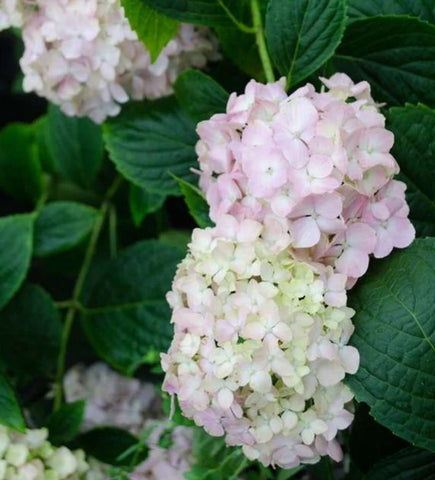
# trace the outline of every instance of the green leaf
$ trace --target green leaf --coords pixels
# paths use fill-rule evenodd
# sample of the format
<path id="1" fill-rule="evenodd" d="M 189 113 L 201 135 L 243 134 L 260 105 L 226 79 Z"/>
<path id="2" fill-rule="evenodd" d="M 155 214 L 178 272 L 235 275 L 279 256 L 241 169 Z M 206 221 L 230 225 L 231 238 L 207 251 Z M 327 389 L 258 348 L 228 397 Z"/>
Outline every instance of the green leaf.
<path id="1" fill-rule="evenodd" d="M 204 228 L 214 226 L 209 216 L 209 207 L 202 192 L 195 186 L 179 178 L 175 177 L 188 207 L 189 212 L 192 216 L 200 228 Z"/>
<path id="2" fill-rule="evenodd" d="M 350 305 L 357 312 L 354 319 L 356 329 L 350 343 L 360 351 L 361 361 L 359 372 L 349 377 L 347 381 L 359 401 L 363 401 L 371 407 L 371 415 L 395 434 L 422 448 L 435 450 L 435 411 L 433 407 L 435 386 L 435 288 L 435 238 L 418 239 L 406 250 L 394 253 L 386 259 L 375 263 L 370 271 L 350 294 Z"/>
<path id="3" fill-rule="evenodd" d="M 165 196 L 155 192 L 149 192 L 145 189 L 138 187 L 134 184 L 130 184 L 129 195 L 129 204 L 131 215 L 136 226 L 140 226 L 147 215 L 155 212 L 161 208 L 165 200 Z"/>
<path id="4" fill-rule="evenodd" d="M 197 123 L 203 120 L 208 120 L 214 113 L 222 113 L 226 111 L 226 106 L 229 96 L 228 92 L 223 88 L 213 79 L 207 75 L 197 70 L 188 70 L 180 75 L 177 79 L 174 86 L 176 98 L 184 111 Z"/>
<path id="5" fill-rule="evenodd" d="M 178 22 L 158 12 L 147 4 L 142 0 L 121 0 L 121 3 L 124 8 L 125 12 L 131 26 L 136 32 L 139 38 L 145 45 L 147 50 L 150 54 L 152 63 L 156 60 L 162 50 L 167 44 L 177 33 L 179 25 Z"/>
<path id="6" fill-rule="evenodd" d="M 191 240 L 192 234 L 192 230 L 176 229 L 170 229 L 172 230 L 167 230 L 161 233 L 158 238 L 161 242 L 170 246 L 184 249 L 185 252 L 188 244 Z"/>
<path id="7" fill-rule="evenodd" d="M 288 78 L 288 85 L 294 85 L 306 78 L 324 64 L 333 54 L 340 42 L 345 28 L 346 19 L 345 10 L 345 0 L 271 0 L 269 6 L 266 17 L 266 36 L 271 56 L 280 73 Z"/>
<path id="8" fill-rule="evenodd" d="M 97 209 L 75 202 L 60 201 L 50 203 L 42 208 L 35 223 L 34 238 L 34 254 L 38 256 L 45 256 L 67 250 L 81 243 L 91 232 L 96 220 L 100 214 Z"/>
<path id="9" fill-rule="evenodd" d="M 80 400 L 75 402 L 63 404 L 60 409 L 53 413 L 49 418 L 46 425 L 49 431 L 49 440 L 55 445 L 60 446 L 74 439 L 78 434 L 84 417 L 86 404 L 85 400 Z"/>
<path id="10" fill-rule="evenodd" d="M 425 451 L 410 447 L 384 459 L 376 464 L 368 474 L 363 477 L 363 480 L 432 480 L 435 478 L 435 456 L 432 452 Z"/>
<path id="11" fill-rule="evenodd" d="M 170 173 L 174 174 L 188 181 L 194 179 L 194 174 L 189 170 L 196 165 L 195 145 L 197 140 L 194 124 L 176 103 L 174 98 L 170 97 L 153 102 L 134 103 L 127 106 L 118 117 L 110 120 L 105 124 L 104 135 L 111 159 L 123 175 L 133 183 L 152 192 L 160 193 L 162 195 L 175 195 L 180 194 L 178 188 Z"/>
<path id="12" fill-rule="evenodd" d="M 240 448 L 229 448 L 225 443 L 223 439 L 210 436 L 201 429 L 195 429 L 193 435 L 192 450 L 192 454 L 194 458 L 193 467 L 184 477 L 188 480 L 235 480 L 239 478 L 240 474 L 248 465 L 248 460 L 243 454 Z"/>
<path id="13" fill-rule="evenodd" d="M 231 22 L 224 11 L 216 0 L 142 0 L 146 3 L 162 13 L 177 20 L 189 23 L 213 26 L 229 25 Z"/>
<path id="14" fill-rule="evenodd" d="M 136 244 L 121 252 L 116 259 L 107 263 L 94 283 L 87 306 L 83 316 L 83 326 L 90 341 L 97 353 L 110 364 L 128 374 L 132 373 L 142 363 L 150 348 L 161 351 L 168 348 L 172 337 L 172 327 L 170 323 L 170 310 L 165 299 L 165 294 L 170 288 L 177 265 L 185 253 L 183 249 L 170 246 L 155 240 L 147 240 Z"/>
<path id="15" fill-rule="evenodd" d="M 25 431 L 25 422 L 19 405 L 15 395 L 6 378 L 2 375 L 0 375 L 0 424 L 18 431 L 23 432 Z"/>
<path id="16" fill-rule="evenodd" d="M 34 216 L 31 214 L 9 216 L 0 218 L 0 245 L 4 246 L 0 250 L 0 308 L 2 308 L 11 298 L 19 288 L 26 276 L 30 263 L 32 252 L 32 236 Z"/>
<path id="17" fill-rule="evenodd" d="M 33 124 L 35 131 L 36 142 L 39 161 L 43 170 L 44 171 L 52 174 L 56 173 L 56 166 L 54 160 L 51 155 L 49 151 L 48 144 L 48 115 L 43 116 L 38 118 Z"/>
<path id="18" fill-rule="evenodd" d="M 435 104 L 435 26 L 411 17 L 382 16 L 359 20 L 352 23 L 347 29 L 341 44 L 334 59 L 334 63 L 338 71 L 342 71 L 348 73 L 354 81 L 367 80 L 372 86 L 374 97 L 377 101 L 385 101 L 392 105 L 423 102 L 431 106 Z"/>
<path id="19" fill-rule="evenodd" d="M 388 127 L 395 135 L 395 142 L 392 152 L 399 164 L 401 169 L 400 177 L 407 185 L 407 199 L 410 206 L 410 217 L 419 236 L 435 236 L 435 192 L 434 188 L 435 180 L 435 111 L 422 105 L 416 106 L 408 105 L 404 107 L 396 107 L 389 110 L 387 117 Z"/>
<path id="20" fill-rule="evenodd" d="M 80 447 L 84 449 L 86 453 L 103 462 L 111 465 L 120 466 L 134 466 L 143 461 L 147 455 L 147 448 L 141 445 L 141 449 L 138 453 L 134 452 L 128 455 L 122 455 L 128 450 L 133 450 L 135 446 L 139 446 L 139 440 L 134 436 L 125 430 L 115 427 L 100 427 L 88 431 L 82 434 L 78 438 L 78 443 Z"/>
<path id="21" fill-rule="evenodd" d="M 432 23 L 435 23 L 435 4 L 433 0 L 348 0 L 348 14 L 351 19 L 357 18 L 391 14 L 398 15 L 407 15 L 414 16 Z"/>
<path id="22" fill-rule="evenodd" d="M 216 31 L 219 41 L 220 46 L 225 56 L 239 69 L 258 81 L 265 82 L 265 77 L 254 36 L 243 32 L 237 28 L 231 27 L 218 27 Z"/>
<path id="23" fill-rule="evenodd" d="M 54 162 L 57 168 L 64 177 L 81 186 L 88 187 L 93 183 L 101 167 L 103 158 L 103 147 L 101 127 L 97 125 L 87 118 L 69 117 L 63 114 L 57 106 L 50 105 L 48 113 L 47 128 L 47 146 Z"/>
<path id="24" fill-rule="evenodd" d="M 39 159 L 34 126 L 23 124 L 11 124 L 0 131 L 0 188 L 5 192 L 16 199 L 35 204 L 41 195 L 42 191 L 42 171 Z"/>
<path id="25" fill-rule="evenodd" d="M 26 284 L 0 313 L 0 359 L 4 361 L 15 374 L 24 375 L 50 374 L 55 366 L 60 344 L 62 325 L 58 311 L 54 307 L 51 297 L 40 286 Z"/>

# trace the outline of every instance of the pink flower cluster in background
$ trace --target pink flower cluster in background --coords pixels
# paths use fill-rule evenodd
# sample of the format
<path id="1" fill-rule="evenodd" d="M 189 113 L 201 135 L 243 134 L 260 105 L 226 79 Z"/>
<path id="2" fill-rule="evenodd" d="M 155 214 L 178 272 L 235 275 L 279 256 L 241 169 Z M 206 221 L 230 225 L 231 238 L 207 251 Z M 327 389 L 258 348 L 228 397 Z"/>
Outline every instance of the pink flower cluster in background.
<path id="1" fill-rule="evenodd" d="M 22 26 L 25 49 L 20 62 L 24 75 L 23 89 L 28 92 L 32 91 L 60 106 L 63 112 L 72 116 L 87 116 L 99 123 L 120 112 L 121 105 L 131 99 L 137 100 L 158 98 L 172 93 L 172 85 L 179 73 L 190 67 L 202 68 L 210 60 L 218 60 L 217 43 L 210 31 L 205 28 L 188 25 L 181 25 L 177 36 L 168 43 L 155 62 L 151 63 L 150 55 L 131 27 L 118 0 L 38 0 L 34 1 L 0 0 L 0 29 L 13 25 Z"/>
<path id="2" fill-rule="evenodd" d="M 336 438 L 337 432 L 348 427 L 352 420 L 352 392 L 343 384 L 344 374 L 355 374 L 359 365 L 359 351 L 347 344 L 354 329 L 351 319 L 355 312 L 346 306 L 346 291 L 367 271 L 370 255 L 380 258 L 389 254 L 394 247 L 404 248 L 412 242 L 415 232 L 408 218 L 404 184 L 393 179 L 399 167 L 389 152 L 394 141 L 392 133 L 385 129 L 385 119 L 372 99 L 367 81 L 355 85 L 344 73 L 322 80 L 328 91 L 317 92 L 308 84 L 287 97 L 283 81 L 265 85 L 251 81 L 242 95 L 231 94 L 225 114 L 218 114 L 198 125 L 199 141 L 197 145 L 200 167 L 200 185 L 210 206 L 210 215 L 217 227 L 194 230 L 187 257 L 180 264 L 167 299 L 173 311 L 174 338 L 168 353 L 161 356 L 166 375 L 163 387 L 168 393 L 177 395 L 182 412 L 213 436 L 224 436 L 228 445 L 241 445 L 247 457 L 269 465 L 291 468 L 302 463 L 314 463 L 324 454 L 340 461 L 342 453 Z"/>
<path id="3" fill-rule="evenodd" d="M 331 265 L 336 271 L 349 277 L 349 286 L 366 272 L 370 253 L 379 259 L 388 255 L 394 247 L 403 248 L 410 244 L 416 232 L 407 217 L 409 212 L 405 199 L 405 184 L 392 179 L 399 169 L 397 163 L 390 153 L 394 139 L 393 134 L 385 129 L 385 119 L 371 97 L 369 84 L 365 82 L 354 84 L 346 74 L 336 74 L 329 79 L 321 79 L 328 90 L 317 93 L 312 85 L 308 84 L 287 97 L 282 81 L 266 85 L 251 81 L 242 95 L 231 94 L 225 114 L 218 114 L 198 125 L 199 140 L 197 147 L 201 171 L 200 184 L 210 205 L 210 217 L 216 221 L 220 215 L 228 213 L 239 219 L 249 218 L 261 221 L 271 213 L 283 219 L 292 238 L 291 247 L 305 258 Z"/>
<path id="4" fill-rule="evenodd" d="M 148 479 L 153 480 L 183 480 L 185 472 L 189 471 L 193 463 L 192 449 L 193 435 L 193 429 L 185 426 L 175 426 L 166 420 L 160 419 L 163 415 L 160 395 L 153 384 L 144 382 L 134 378 L 127 378 L 119 374 L 103 363 L 96 363 L 90 366 L 78 365 L 71 368 L 66 374 L 64 380 L 65 397 L 69 403 L 82 399 L 86 400 L 86 406 L 82 430 L 111 425 L 125 429 L 139 437 L 145 436 L 149 453 L 147 459 L 138 465 L 129 476 L 132 480 Z M 91 462 L 93 467 L 94 480 L 108 479 L 108 466 Z M 170 431 L 171 443 L 168 448 L 164 448 L 158 444 L 163 433 Z"/>

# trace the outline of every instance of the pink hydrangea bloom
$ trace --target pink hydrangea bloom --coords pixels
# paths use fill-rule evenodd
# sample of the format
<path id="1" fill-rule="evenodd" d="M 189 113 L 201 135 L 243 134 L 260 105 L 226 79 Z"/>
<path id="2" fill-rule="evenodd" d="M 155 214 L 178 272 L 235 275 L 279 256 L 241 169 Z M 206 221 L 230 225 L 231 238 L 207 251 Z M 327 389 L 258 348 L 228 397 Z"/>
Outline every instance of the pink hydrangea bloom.
<path id="1" fill-rule="evenodd" d="M 240 445 L 249 459 L 258 459 L 263 463 L 290 468 L 300 463 L 317 461 L 320 455 L 330 455 L 337 459 L 341 458 L 340 448 L 335 439 L 337 431 L 346 428 L 354 418 L 348 406 L 353 396 L 342 381 L 346 373 L 355 373 L 359 363 L 358 351 L 347 344 L 353 329 L 351 318 L 355 312 L 346 307 L 345 277 L 320 264 L 303 262 L 293 258 L 289 246 L 291 238 L 274 217 L 266 217 L 264 224 L 251 219 L 238 220 L 230 215 L 221 215 L 215 228 L 194 229 L 187 257 L 180 265 L 167 298 L 172 308 L 175 333 L 169 353 L 162 355 L 162 366 L 166 373 L 163 390 L 177 395 L 183 413 L 213 436 L 224 436 L 228 445 Z"/>
<path id="2" fill-rule="evenodd" d="M 369 84 L 365 82 L 354 84 L 346 74 L 336 74 L 329 79 L 321 79 L 328 90 L 317 93 L 310 83 L 289 96 L 285 93 L 283 80 L 272 84 L 264 85 L 251 81 L 242 95 L 232 94 L 227 105 L 227 111 L 199 124 L 197 130 L 200 137 L 197 147 L 201 172 L 200 183 L 209 204 L 211 218 L 216 221 L 224 214 L 230 214 L 240 220 L 249 218 L 262 223 L 271 214 L 281 218 L 281 224 L 291 237 L 290 245 L 296 255 L 332 266 L 336 272 L 349 277 L 348 287 L 367 270 L 370 254 L 379 258 L 389 254 L 394 247 L 404 248 L 412 242 L 415 232 L 408 218 L 408 208 L 404 197 L 405 184 L 391 179 L 399 171 L 397 163 L 390 153 L 394 140 L 393 134 L 385 128 L 385 119 L 371 97 Z"/>
<path id="3" fill-rule="evenodd" d="M 191 25 L 182 25 L 176 37 L 169 42 L 155 62 L 151 63 L 150 55 L 131 27 L 118 0 L 37 0 L 30 2 L 23 18 L 23 5 L 15 0 L 0 0 L 0 28 L 11 25 L 23 25 L 24 54 L 20 62 L 24 75 L 24 91 L 33 91 L 60 106 L 66 115 L 87 116 L 99 123 L 119 113 L 121 105 L 131 99 L 157 98 L 172 93 L 172 84 L 180 72 L 190 67 L 203 68 L 208 60 L 219 59 L 215 39 L 209 30 Z"/>
<path id="4" fill-rule="evenodd" d="M 146 442 L 149 449 L 149 454 L 146 460 L 136 467 L 133 473 L 128 476 L 132 480 L 141 480 L 145 479 L 154 480 L 185 480 L 184 474 L 190 470 L 194 460 L 192 453 L 192 446 L 194 430 L 193 428 L 182 426 L 178 426 L 174 428 L 167 422 L 162 421 L 150 426 L 152 431 Z M 159 440 L 167 427 L 171 427 L 171 444 L 168 448 L 164 448 L 159 445 Z"/>
<path id="5" fill-rule="evenodd" d="M 64 378 L 64 389 L 66 400 L 72 402 L 82 399 L 86 399 L 86 407 L 82 430 L 111 425 L 127 430 L 139 437 L 146 435 L 146 444 L 149 449 L 149 454 L 146 460 L 137 466 L 130 475 L 130 479 L 171 480 L 183 480 L 185 472 L 190 470 L 194 461 L 192 454 L 192 447 L 194 428 L 182 426 L 174 426 L 170 421 L 158 419 L 163 416 L 160 396 L 156 389 L 155 385 L 141 381 L 135 378 L 128 378 L 119 374 L 103 363 L 99 362 L 89 366 L 77 365 L 68 370 Z M 108 466 L 100 463 L 93 465 L 93 480 L 103 480 L 108 478 Z M 162 434 L 168 432 L 171 436 L 171 442 L 168 448 L 160 447 L 159 442 Z"/>
<path id="6" fill-rule="evenodd" d="M 127 430 L 135 434 L 142 432 L 146 419 L 153 418 L 161 414 L 160 398 L 153 384 L 142 382 L 134 378 L 128 378 L 116 372 L 101 361 L 90 366 L 77 365 L 69 369 L 64 378 L 64 389 L 66 400 L 70 402 L 85 399 L 86 403 L 85 415 L 82 425 L 84 430 L 104 425 L 113 425 Z"/>

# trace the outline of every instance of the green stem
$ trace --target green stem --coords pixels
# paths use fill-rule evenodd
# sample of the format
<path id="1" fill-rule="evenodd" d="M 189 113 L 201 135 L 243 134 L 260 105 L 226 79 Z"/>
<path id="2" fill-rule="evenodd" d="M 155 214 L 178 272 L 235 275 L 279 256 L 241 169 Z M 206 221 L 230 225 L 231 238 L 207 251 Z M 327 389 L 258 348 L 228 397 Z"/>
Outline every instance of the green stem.
<path id="1" fill-rule="evenodd" d="M 109 234 L 110 254 L 110 258 L 112 259 L 116 258 L 117 252 L 117 214 L 116 209 L 113 205 L 110 207 L 109 218 Z"/>
<path id="2" fill-rule="evenodd" d="M 251 0 L 251 9 L 256 38 L 256 41 L 259 52 L 260 57 L 265 75 L 267 82 L 271 83 L 275 81 L 275 79 L 271 62 L 268 52 L 265 39 L 260 8 L 259 4 L 259 0 Z"/>
<path id="3" fill-rule="evenodd" d="M 333 480 L 335 479 L 333 467 L 331 460 L 329 458 L 325 458 L 326 466 L 327 480 Z"/>
<path id="4" fill-rule="evenodd" d="M 106 217 L 110 208 L 110 201 L 118 189 L 122 181 L 122 177 L 117 177 L 109 189 L 100 208 L 100 214 L 94 225 L 88 245 L 86 250 L 84 259 L 77 278 L 73 291 L 71 302 L 66 314 L 62 332 L 60 348 L 57 365 L 54 403 L 53 410 L 56 411 L 60 408 L 63 398 L 63 378 L 65 371 L 65 364 L 67 349 L 69 338 L 77 310 L 84 285 L 97 245 L 100 234 Z"/>
<path id="5" fill-rule="evenodd" d="M 248 26 L 238 20 L 229 9 L 222 0 L 218 0 L 218 2 L 221 7 L 225 12 L 230 19 L 235 25 L 238 29 L 245 33 L 252 34 L 256 33 L 255 28 L 253 27 Z"/>

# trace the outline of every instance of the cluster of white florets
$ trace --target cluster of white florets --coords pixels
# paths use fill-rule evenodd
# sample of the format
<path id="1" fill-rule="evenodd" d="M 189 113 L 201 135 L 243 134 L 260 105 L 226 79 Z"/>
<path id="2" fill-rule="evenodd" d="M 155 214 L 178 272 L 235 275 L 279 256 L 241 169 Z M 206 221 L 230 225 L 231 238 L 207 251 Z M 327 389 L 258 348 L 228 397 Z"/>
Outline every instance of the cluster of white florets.
<path id="1" fill-rule="evenodd" d="M 183 474 L 190 470 L 193 462 L 192 451 L 193 429 L 185 426 L 176 426 L 165 420 L 159 420 L 162 415 L 161 399 L 154 385 L 134 378 L 127 378 L 114 371 L 105 364 L 100 362 L 87 367 L 80 365 L 74 366 L 66 374 L 64 380 L 64 390 L 67 401 L 71 402 L 82 399 L 86 399 L 86 408 L 81 430 L 85 430 L 105 425 L 111 425 L 125 429 L 134 434 L 146 437 L 145 443 L 149 450 L 149 454 L 146 460 L 137 466 L 129 476 L 133 480 L 140 480 L 145 478 L 151 480 L 160 480 L 164 478 L 172 480 L 184 480 Z M 160 446 L 160 440 L 163 434 L 168 434 L 170 439 L 166 447 Z M 100 470 L 105 471 L 99 464 Z M 99 469 L 94 467 L 95 472 Z"/>
<path id="2" fill-rule="evenodd" d="M 270 212 L 282 218 L 291 237 L 291 247 L 301 256 L 333 266 L 335 270 L 349 277 L 349 286 L 367 271 L 370 253 L 379 258 L 387 256 L 394 247 L 403 248 L 410 244 L 416 232 L 407 217 L 409 212 L 405 199 L 405 184 L 392 179 L 399 169 L 390 151 L 395 137 L 385 127 L 385 119 L 370 95 L 370 87 L 367 82 L 353 83 L 346 74 L 337 74 L 329 79 L 321 79 L 329 90 L 317 93 L 312 85 L 308 84 L 288 96 L 282 81 L 266 85 L 251 81 L 242 95 L 231 94 L 225 114 L 218 114 L 198 125 L 199 140 L 197 147 L 201 171 L 200 184 L 210 205 L 210 215 L 214 221 L 227 212 L 239 219 L 250 218 L 261 222 Z"/>
<path id="3" fill-rule="evenodd" d="M 334 440 L 338 430 L 346 428 L 354 418 L 347 405 L 353 396 L 342 381 L 346 373 L 355 373 L 360 362 L 356 348 L 346 345 L 353 331 L 352 310 L 346 307 L 345 278 L 328 267 L 297 261 L 288 250 L 291 240 L 280 218 L 267 214 L 263 224 L 249 218 L 238 222 L 233 216 L 219 216 L 216 228 L 194 229 L 189 253 L 178 269 L 168 300 L 173 309 L 174 339 L 168 354 L 162 356 L 162 364 L 166 374 L 163 390 L 177 395 L 183 413 L 215 437 L 225 435 L 228 445 L 241 445 L 245 454 L 264 463 L 290 468 L 300 463 L 317 461 L 320 455 L 329 454 L 338 461 L 341 455 L 340 447 Z"/>
<path id="4" fill-rule="evenodd" d="M 0 0 L 0 31 L 12 27 L 22 27 L 24 21 L 26 0 Z"/>
<path id="5" fill-rule="evenodd" d="M 52 0 L 3 0 L 0 4 L 0 29 L 15 24 L 23 27 L 24 53 L 20 62 L 24 75 L 24 91 L 33 91 L 60 106 L 67 115 L 78 116 L 87 116 L 99 123 L 109 116 L 116 116 L 119 112 L 122 104 L 130 99 L 139 100 L 164 96 L 172 93 L 172 84 L 180 72 L 190 67 L 203 68 L 208 61 L 218 59 L 216 41 L 208 29 L 189 25 L 181 25 L 177 36 L 168 43 L 154 63 L 146 49 L 130 26 L 119 0 Z"/>
<path id="6" fill-rule="evenodd" d="M 81 450 L 72 451 L 65 447 L 55 447 L 47 441 L 48 431 L 44 428 L 40 429 L 28 430 L 23 434 L 15 432 L 5 427 L 0 426 L 0 478 L 7 480 L 37 480 L 41 479 L 50 480 L 74 480 L 83 479 L 92 480 L 96 478 L 85 459 L 85 453 Z"/>

